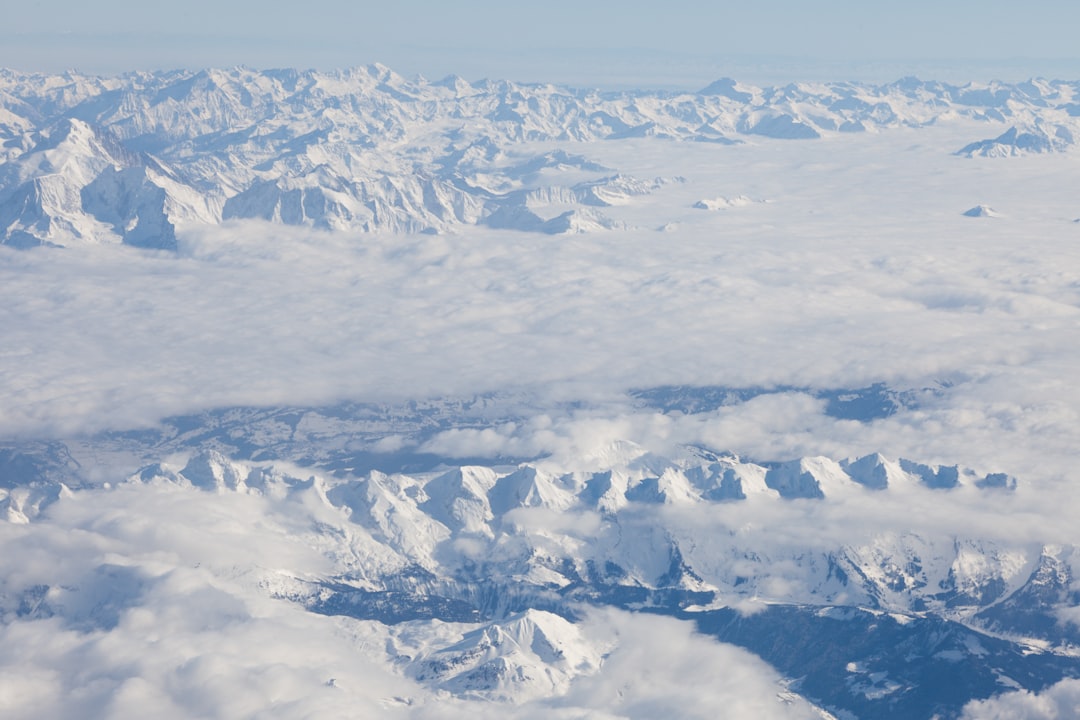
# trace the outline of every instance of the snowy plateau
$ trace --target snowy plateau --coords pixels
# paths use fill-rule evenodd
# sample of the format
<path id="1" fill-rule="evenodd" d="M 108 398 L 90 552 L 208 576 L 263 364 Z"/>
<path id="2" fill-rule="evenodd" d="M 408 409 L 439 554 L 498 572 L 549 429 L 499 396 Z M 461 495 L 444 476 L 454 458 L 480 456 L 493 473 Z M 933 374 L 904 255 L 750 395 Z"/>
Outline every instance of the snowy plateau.
<path id="1" fill-rule="evenodd" d="M 0 71 L 0 710 L 2 718 L 965 718 L 1080 717 L 1080 485 L 1075 481 L 1080 415 L 1080 82 L 1055 80 L 957 85 L 907 78 L 883 86 L 843 82 L 760 88 L 724 78 L 694 93 L 584 90 L 492 80 L 408 80 L 379 65 L 339 72 L 226 70 L 133 73 L 113 78 Z"/>

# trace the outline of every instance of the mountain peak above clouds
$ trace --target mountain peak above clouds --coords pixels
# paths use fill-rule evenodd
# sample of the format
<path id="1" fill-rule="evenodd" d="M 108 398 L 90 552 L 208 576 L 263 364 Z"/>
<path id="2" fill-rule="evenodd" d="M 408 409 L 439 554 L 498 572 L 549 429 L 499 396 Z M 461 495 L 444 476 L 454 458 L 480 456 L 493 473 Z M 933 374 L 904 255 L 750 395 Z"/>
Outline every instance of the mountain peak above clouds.
<path id="1" fill-rule="evenodd" d="M 1002 217 L 999 213 L 991 207 L 987 205 L 980 204 L 964 211 L 963 215 L 967 217 L 986 218 Z"/>
<path id="2" fill-rule="evenodd" d="M 430 682 L 458 697 L 519 703 L 535 697 L 563 695 L 577 676 L 595 673 L 601 666 L 601 653 L 583 638 L 578 627 L 558 615 L 540 610 L 527 610 L 503 621 L 493 622 L 466 634 L 460 642 L 436 651 L 412 663 L 409 671 L 420 680 Z"/>
<path id="3" fill-rule="evenodd" d="M 725 77 L 717 80 L 697 92 L 699 95 L 710 96 L 722 96 L 743 103 L 750 103 L 754 97 L 753 88 L 744 88 L 734 79 Z"/>
<path id="4" fill-rule="evenodd" d="M 1006 157 L 1034 153 L 1063 152 L 1074 143 L 1074 130 L 1065 124 L 1054 126 L 1051 131 L 1039 124 L 1023 130 L 1013 125 L 998 137 L 974 142 L 958 150 L 955 154 L 969 157 Z"/>

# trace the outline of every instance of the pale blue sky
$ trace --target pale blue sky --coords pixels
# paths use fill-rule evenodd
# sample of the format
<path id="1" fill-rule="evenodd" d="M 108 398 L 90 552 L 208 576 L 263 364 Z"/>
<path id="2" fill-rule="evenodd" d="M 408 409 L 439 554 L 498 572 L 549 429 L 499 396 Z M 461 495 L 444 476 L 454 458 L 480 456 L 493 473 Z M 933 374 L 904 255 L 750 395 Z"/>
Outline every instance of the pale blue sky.
<path id="1" fill-rule="evenodd" d="M 308 0 L 304 2 L 188 0 L 168 7 L 139 0 L 25 0 L 5 10 L 0 37 L 0 65 L 25 70 L 76 69 L 109 73 L 132 69 L 248 65 L 254 67 L 338 67 L 381 62 L 405 74 L 440 77 L 453 71 L 473 80 L 484 76 L 590 85 L 647 85 L 696 86 L 725 73 L 752 81 L 795 79 L 891 79 L 913 73 L 926 77 L 986 79 L 1037 76 L 1080 77 L 1080 56 L 1074 30 L 1080 26 L 1080 4 L 1072 0 L 1029 0 L 1025 6 L 1001 0 L 909 0 L 903 3 L 846 0 L 733 2 L 553 0 L 529 4 L 487 0 L 400 0 L 390 3 Z"/>

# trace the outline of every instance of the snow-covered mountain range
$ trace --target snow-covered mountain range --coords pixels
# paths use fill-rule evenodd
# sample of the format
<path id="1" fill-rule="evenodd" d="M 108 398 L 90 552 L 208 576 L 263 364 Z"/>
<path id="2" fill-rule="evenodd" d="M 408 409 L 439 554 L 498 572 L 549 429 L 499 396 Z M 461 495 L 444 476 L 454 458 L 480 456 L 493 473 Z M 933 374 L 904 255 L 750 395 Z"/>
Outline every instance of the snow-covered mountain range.
<path id="1" fill-rule="evenodd" d="M 628 441 L 613 442 L 575 459 L 506 457 L 457 463 L 422 450 L 450 432 L 478 432 L 509 420 L 491 418 L 498 400 L 476 398 L 402 407 L 338 406 L 327 408 L 234 409 L 167 421 L 158 431 L 108 434 L 65 442 L 7 444 L 0 452 L 0 495 L 8 524 L 47 525 L 66 504 L 100 503 L 114 493 L 182 495 L 208 509 L 230 496 L 267 504 L 262 514 L 293 518 L 295 542 L 318 548 L 331 563 L 321 571 L 299 566 L 232 568 L 267 597 L 295 603 L 316 614 L 376 622 L 402 638 L 386 642 L 385 661 L 427 689 L 460 700 L 520 704 L 567 694 L 576 680 L 598 674 L 611 647 L 583 637 L 577 625 L 593 610 L 606 607 L 671 616 L 693 623 L 701 632 L 748 649 L 799 681 L 784 691 L 845 716 L 955 717 L 966 702 L 1015 687 L 1036 691 L 1080 672 L 1075 652 L 1080 630 L 1060 620 L 1080 600 L 1075 589 L 1079 556 L 1073 546 L 940 525 L 919 516 L 980 504 L 1007 514 L 1024 479 L 873 454 L 852 460 L 815 457 L 751 461 L 705 447 L 682 446 L 663 456 Z M 92 627 L 107 625 L 146 581 L 102 564 L 93 577 L 68 585 L 2 578 L 0 612 L 26 619 L 60 617 Z M 881 397 L 883 388 L 836 394 Z M 462 629 L 434 632 L 429 623 Z M 942 692 L 938 675 L 955 685 Z M 99 478 L 123 476 L 119 485 Z"/>
<path id="2" fill-rule="evenodd" d="M 909 78 L 881 86 L 853 83 L 801 84 L 759 89 L 724 78 L 695 93 L 590 91 L 501 81 L 407 80 L 381 65 L 339 72 L 223 70 L 131 74 L 113 78 L 0 72 L 0 242 L 16 246 L 119 241 L 141 247 L 172 248 L 177 225 L 253 219 L 333 230 L 440 232 L 475 224 L 551 233 L 580 232 L 621 227 L 603 211 L 679 178 L 630 177 L 556 145 L 633 138 L 729 144 L 775 139 L 809 141 L 827 136 L 968 120 L 986 122 L 988 137 L 973 137 L 957 154 L 995 156 L 1065 151 L 1080 131 L 1080 87 L 1074 82 L 1038 80 L 958 86 Z"/>

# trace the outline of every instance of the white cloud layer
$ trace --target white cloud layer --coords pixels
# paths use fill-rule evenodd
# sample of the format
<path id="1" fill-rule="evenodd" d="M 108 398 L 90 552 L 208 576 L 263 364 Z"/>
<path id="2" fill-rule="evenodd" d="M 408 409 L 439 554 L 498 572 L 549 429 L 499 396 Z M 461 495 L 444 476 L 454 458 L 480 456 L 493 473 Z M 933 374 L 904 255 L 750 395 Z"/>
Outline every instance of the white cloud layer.
<path id="1" fill-rule="evenodd" d="M 1063 720 L 1080 716 L 1080 680 L 1065 679 L 1039 693 L 1020 691 L 1002 694 L 991 699 L 969 703 L 964 710 L 961 720 Z"/>
<path id="2" fill-rule="evenodd" d="M 384 712 L 378 699 L 410 687 L 334 631 L 332 622 L 285 602 L 271 600 L 256 587 L 277 568 L 297 567 L 313 573 L 326 566 L 325 559 L 305 544 L 290 539 L 290 520 L 270 514 L 264 502 L 249 496 L 217 496 L 167 488 L 127 486 L 114 491 L 74 496 L 55 506 L 49 520 L 31 525 L 0 524 L 5 552 L 0 562 L 5 619 L 0 628 L 0 711 L 5 718 L 265 717 L 344 716 L 351 712 L 376 716 Z M 55 614 L 32 612 L 19 619 L 10 598 L 36 585 L 52 588 L 40 602 Z M 326 687 L 331 676 L 348 692 Z"/>
<path id="3" fill-rule="evenodd" d="M 1078 439 L 1077 315 L 1080 298 L 1072 166 L 1060 156 L 1031 156 L 1000 161 L 959 159 L 948 154 L 971 128 L 894 129 L 880 135 L 714 148 L 657 142 L 613 142 L 581 148 L 589 156 L 638 176 L 682 174 L 687 180 L 608 213 L 643 230 L 554 236 L 475 229 L 448 236 L 330 235 L 257 224 L 188 231 L 178 259 L 110 247 L 38 252 L 0 251 L 0 316 L 6 339 L 0 354 L 0 432 L 60 433 L 149 423 L 164 415 L 233 404 L 316 403 L 343 398 L 387 399 L 519 389 L 559 398 L 611 401 L 628 388 L 665 384 L 778 385 L 856 387 L 880 380 L 914 388 L 955 382 L 938 403 L 868 427 L 826 419 L 806 398 L 773 398 L 716 416 L 707 433 L 733 449 L 759 448 L 765 431 L 794 451 L 870 450 L 1019 471 L 1037 464 L 1046 477 L 1060 476 Z M 694 210 L 696 199 L 743 194 L 769 201 L 718 213 Z M 967 219 L 960 213 L 978 201 L 994 205 L 1004 217 Z M 652 230 L 670 220 L 680 224 L 674 233 Z M 497 437 L 473 437 L 470 443 L 504 442 Z"/>

